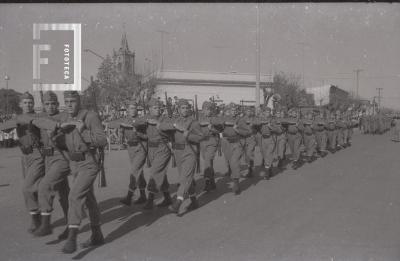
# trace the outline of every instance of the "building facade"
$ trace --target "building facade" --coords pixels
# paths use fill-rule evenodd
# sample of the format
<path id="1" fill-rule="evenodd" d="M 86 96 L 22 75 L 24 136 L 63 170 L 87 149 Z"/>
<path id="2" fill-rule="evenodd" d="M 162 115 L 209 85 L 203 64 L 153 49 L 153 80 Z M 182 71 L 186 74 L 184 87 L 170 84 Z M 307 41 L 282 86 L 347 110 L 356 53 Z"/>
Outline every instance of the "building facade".
<path id="1" fill-rule="evenodd" d="M 255 101 L 255 90 L 256 80 L 255 74 L 234 73 L 214 72 L 175 71 L 169 70 L 167 71 L 157 72 L 155 76 L 156 80 L 156 85 L 155 96 L 165 100 L 165 92 L 169 98 L 176 96 L 179 98 L 192 99 L 197 95 L 198 102 L 199 108 L 203 102 L 208 100 L 213 97 L 217 100 L 222 100 L 223 103 L 227 104 L 231 102 L 240 103 L 243 101 L 250 103 Z M 260 81 L 260 102 L 263 103 L 263 88 L 268 86 L 272 81 L 272 75 L 262 75 Z"/>

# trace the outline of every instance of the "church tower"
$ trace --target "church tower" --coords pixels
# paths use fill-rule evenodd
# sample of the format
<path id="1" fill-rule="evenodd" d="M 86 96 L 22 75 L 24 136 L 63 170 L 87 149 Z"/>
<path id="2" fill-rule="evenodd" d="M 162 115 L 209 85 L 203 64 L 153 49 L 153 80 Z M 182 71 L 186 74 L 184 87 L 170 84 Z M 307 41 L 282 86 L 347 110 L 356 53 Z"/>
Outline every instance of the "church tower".
<path id="1" fill-rule="evenodd" d="M 127 39 L 125 30 L 124 32 L 121 41 L 121 45 L 118 51 L 117 52 L 113 51 L 113 59 L 115 63 L 117 71 L 120 75 L 122 77 L 134 76 L 135 74 L 134 68 L 135 60 L 135 53 L 130 51 L 129 48 Z"/>

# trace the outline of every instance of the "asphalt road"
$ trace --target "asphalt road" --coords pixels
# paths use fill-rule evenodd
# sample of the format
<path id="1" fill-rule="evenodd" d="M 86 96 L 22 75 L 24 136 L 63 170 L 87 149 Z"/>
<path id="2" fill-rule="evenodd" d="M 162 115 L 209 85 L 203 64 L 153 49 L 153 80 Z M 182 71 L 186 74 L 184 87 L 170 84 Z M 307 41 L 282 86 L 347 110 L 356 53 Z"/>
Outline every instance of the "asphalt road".
<path id="1" fill-rule="evenodd" d="M 73 255 L 61 254 L 62 243 L 55 241 L 56 235 L 63 230 L 62 214 L 56 199 L 53 220 L 55 227 L 53 235 L 42 238 L 34 238 L 26 232 L 29 218 L 24 206 L 21 190 L 21 169 L 18 149 L 0 149 L 0 260 L 121 260 L 224 260 L 228 261 L 257 260 L 291 260 L 296 261 L 331 260 L 400 260 L 400 145 L 390 141 L 389 134 L 378 136 L 354 135 L 353 146 L 306 165 L 295 171 L 289 167 L 268 181 L 255 178 L 242 180 L 243 192 L 235 197 L 230 191 L 230 182 L 225 178 L 218 178 L 218 191 L 199 195 L 201 208 L 178 217 L 162 209 L 156 209 L 152 212 L 143 212 L 139 208 L 121 206 L 117 200 L 125 194 L 127 189 L 129 165 L 127 151 L 114 151 L 106 155 L 108 188 L 96 188 L 96 194 L 102 210 L 103 230 L 107 243 L 101 247 L 87 250 L 80 249 Z M 86 218 L 79 236 L 80 242 L 87 239 L 90 234 Z M 222 174 L 226 171 L 223 160 L 219 159 L 215 169 Z M 176 170 L 170 170 L 168 175 L 172 184 L 176 179 Z"/>

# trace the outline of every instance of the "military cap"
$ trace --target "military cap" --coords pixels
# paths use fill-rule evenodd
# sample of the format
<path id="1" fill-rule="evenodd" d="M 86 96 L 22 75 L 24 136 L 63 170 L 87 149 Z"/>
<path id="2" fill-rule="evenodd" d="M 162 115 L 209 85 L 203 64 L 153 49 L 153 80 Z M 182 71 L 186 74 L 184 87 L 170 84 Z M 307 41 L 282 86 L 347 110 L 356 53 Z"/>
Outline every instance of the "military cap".
<path id="1" fill-rule="evenodd" d="M 34 100 L 34 99 L 33 95 L 28 92 L 26 92 L 21 95 L 21 100 L 25 99 L 29 99 Z"/>
<path id="2" fill-rule="evenodd" d="M 53 101 L 58 102 L 58 98 L 55 92 L 51 91 L 48 91 L 44 93 L 43 97 L 43 101 Z"/>
<path id="3" fill-rule="evenodd" d="M 79 99 L 80 97 L 79 93 L 76 91 L 64 91 L 64 98 L 75 98 Z"/>
<path id="4" fill-rule="evenodd" d="M 179 99 L 177 103 L 177 104 L 179 107 L 183 105 L 191 106 L 190 105 L 190 104 L 188 100 L 184 99 Z"/>
<path id="5" fill-rule="evenodd" d="M 153 98 L 148 102 L 148 106 L 152 107 L 153 106 L 157 106 L 162 107 L 163 104 L 162 103 L 160 100 Z"/>

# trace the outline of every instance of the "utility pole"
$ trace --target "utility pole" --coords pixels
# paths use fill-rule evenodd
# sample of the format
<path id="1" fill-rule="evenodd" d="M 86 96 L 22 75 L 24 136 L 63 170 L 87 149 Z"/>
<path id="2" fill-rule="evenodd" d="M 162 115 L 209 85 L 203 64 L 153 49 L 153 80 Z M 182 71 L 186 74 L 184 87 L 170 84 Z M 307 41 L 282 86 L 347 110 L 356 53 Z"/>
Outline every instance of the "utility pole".
<path id="1" fill-rule="evenodd" d="M 357 69 L 353 71 L 356 73 L 356 98 L 359 98 L 359 73 L 363 71 L 363 69 Z"/>
<path id="2" fill-rule="evenodd" d="M 256 113 L 258 113 L 260 109 L 260 34 L 260 29 L 259 8 L 259 4 L 258 2 L 256 7 L 257 9 L 257 19 L 256 38 L 256 80 L 255 106 Z"/>
<path id="3" fill-rule="evenodd" d="M 164 34 L 168 34 L 170 33 L 164 30 L 157 30 L 157 32 L 161 33 L 161 66 L 160 71 L 163 71 L 164 67 Z"/>
<path id="4" fill-rule="evenodd" d="M 378 108 L 380 112 L 381 104 L 381 91 L 384 89 L 380 87 L 381 88 L 376 88 L 378 91 Z"/>
<path id="5" fill-rule="evenodd" d="M 305 85 L 305 47 L 311 45 L 306 42 L 298 42 L 302 47 L 302 86 L 304 89 Z"/>

